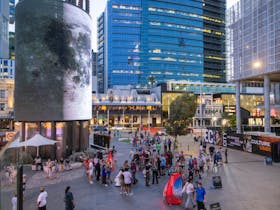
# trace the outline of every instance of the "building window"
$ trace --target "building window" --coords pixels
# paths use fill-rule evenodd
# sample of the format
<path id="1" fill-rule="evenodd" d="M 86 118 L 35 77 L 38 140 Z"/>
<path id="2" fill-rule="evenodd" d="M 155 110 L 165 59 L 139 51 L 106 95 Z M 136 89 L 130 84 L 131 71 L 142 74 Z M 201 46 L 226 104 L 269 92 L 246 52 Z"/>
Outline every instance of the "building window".
<path id="1" fill-rule="evenodd" d="M 5 104 L 4 103 L 0 103 L 0 111 L 4 111 L 5 108 Z"/>
<path id="2" fill-rule="evenodd" d="M 5 98 L 5 90 L 1 89 L 0 92 L 0 98 Z"/>

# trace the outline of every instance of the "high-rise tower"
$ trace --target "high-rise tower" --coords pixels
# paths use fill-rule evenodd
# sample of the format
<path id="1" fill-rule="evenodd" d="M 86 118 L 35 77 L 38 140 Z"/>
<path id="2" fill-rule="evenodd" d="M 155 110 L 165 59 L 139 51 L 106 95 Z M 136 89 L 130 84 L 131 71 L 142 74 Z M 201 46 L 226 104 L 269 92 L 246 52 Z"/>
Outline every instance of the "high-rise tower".
<path id="1" fill-rule="evenodd" d="M 206 82 L 225 82 L 225 0 L 212 1 L 180 0 L 173 1 L 167 0 L 137 0 L 133 1 L 125 0 L 112 0 L 107 3 L 103 21 L 104 35 L 98 40 L 104 39 L 104 53 L 99 57 L 104 57 L 104 75 L 109 74 L 105 79 L 105 84 L 109 87 L 120 84 L 121 85 L 131 84 L 137 86 L 146 86 L 152 83 L 159 82 L 164 82 L 168 80 L 181 80 Z"/>

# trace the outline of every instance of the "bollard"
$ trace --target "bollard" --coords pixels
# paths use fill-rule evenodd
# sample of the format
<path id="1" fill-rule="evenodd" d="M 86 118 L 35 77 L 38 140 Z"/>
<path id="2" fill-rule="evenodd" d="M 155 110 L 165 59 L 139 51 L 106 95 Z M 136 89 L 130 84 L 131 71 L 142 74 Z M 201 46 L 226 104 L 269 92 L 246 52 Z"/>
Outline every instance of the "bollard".
<path id="1" fill-rule="evenodd" d="M 188 149 L 189 152 L 189 143 L 187 147 Z"/>

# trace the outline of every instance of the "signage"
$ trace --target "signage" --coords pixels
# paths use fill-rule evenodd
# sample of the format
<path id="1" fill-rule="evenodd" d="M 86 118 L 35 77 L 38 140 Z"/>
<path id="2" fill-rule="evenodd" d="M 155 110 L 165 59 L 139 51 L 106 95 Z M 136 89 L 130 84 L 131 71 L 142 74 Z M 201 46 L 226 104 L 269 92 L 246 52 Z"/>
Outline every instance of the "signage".
<path id="1" fill-rule="evenodd" d="M 222 143 L 221 139 L 220 132 L 217 130 L 206 129 L 205 134 L 204 141 L 211 144 L 217 145 L 221 145 Z"/>
<path id="2" fill-rule="evenodd" d="M 14 140 L 14 135 L 15 137 L 16 132 L 6 132 L 5 137 L 6 135 L 6 141 L 10 141 Z"/>

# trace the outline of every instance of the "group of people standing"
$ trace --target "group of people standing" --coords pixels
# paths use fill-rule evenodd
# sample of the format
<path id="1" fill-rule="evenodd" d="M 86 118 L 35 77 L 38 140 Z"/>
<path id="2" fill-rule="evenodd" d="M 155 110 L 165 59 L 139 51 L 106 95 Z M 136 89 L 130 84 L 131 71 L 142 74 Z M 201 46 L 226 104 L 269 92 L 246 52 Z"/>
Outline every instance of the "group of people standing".
<path id="1" fill-rule="evenodd" d="M 116 152 L 115 148 L 113 148 L 108 151 L 107 159 L 103 159 L 103 153 L 100 152 L 92 157 L 88 157 L 84 159 L 84 164 L 86 173 L 88 177 L 89 184 L 93 184 L 94 178 L 95 177 L 96 182 L 101 182 L 107 188 L 108 184 L 112 184 L 113 182 L 111 179 L 111 175 L 114 169 L 114 161 L 113 157 L 115 152 Z"/>
<path id="2" fill-rule="evenodd" d="M 121 188 L 120 194 L 127 195 L 132 195 L 131 188 L 131 184 L 137 184 L 138 180 L 136 177 L 136 174 L 141 172 L 145 179 L 145 186 L 149 187 L 151 183 L 152 184 L 159 184 L 159 178 L 166 175 L 168 169 L 172 166 L 173 154 L 171 150 L 171 146 L 172 142 L 171 138 L 165 138 L 163 143 L 159 135 L 156 135 L 152 138 L 141 136 L 139 140 L 136 136 L 133 141 L 133 149 L 131 149 L 129 156 L 130 161 L 128 160 L 125 161 L 120 169 L 118 174 L 115 179 L 116 186 L 120 186 Z M 165 147 L 162 150 L 162 144 Z"/>

